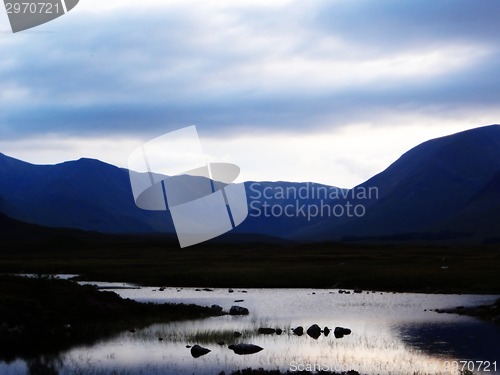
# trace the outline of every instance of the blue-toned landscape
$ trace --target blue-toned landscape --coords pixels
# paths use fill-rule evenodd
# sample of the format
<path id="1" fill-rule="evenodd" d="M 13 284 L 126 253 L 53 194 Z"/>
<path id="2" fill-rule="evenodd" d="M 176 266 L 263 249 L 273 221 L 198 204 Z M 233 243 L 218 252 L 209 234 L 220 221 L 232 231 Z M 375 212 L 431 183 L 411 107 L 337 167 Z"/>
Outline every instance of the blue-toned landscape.
<path id="1" fill-rule="evenodd" d="M 250 210 L 248 219 L 237 229 L 211 241 L 185 249 L 176 249 L 175 229 L 166 212 L 146 212 L 134 206 L 126 170 L 96 160 L 82 159 L 55 165 L 34 165 L 2 155 L 2 243 L 1 270 L 9 274 L 30 273 L 26 280 L 51 297 L 44 301 L 18 300 L 16 276 L 4 277 L 3 331 L 1 373 L 14 374 L 42 370 L 62 374 L 80 373 L 215 374 L 246 370 L 331 372 L 448 374 L 459 373 L 460 360 L 477 370 L 478 361 L 492 362 L 485 373 L 495 373 L 498 354 L 498 302 L 500 257 L 498 252 L 499 192 L 496 188 L 500 159 L 500 125 L 491 125 L 427 142 L 412 149 L 381 173 L 349 191 L 314 183 L 246 182 Z M 55 315 L 46 303 L 54 298 L 65 298 L 66 290 L 51 285 L 53 274 L 73 273 L 63 283 L 93 285 L 141 303 L 193 304 L 207 307 L 189 316 L 190 307 L 180 314 L 159 311 L 118 309 L 83 296 L 79 302 L 102 309 L 102 313 L 85 312 L 85 307 Z M 305 210 L 319 203 L 331 207 L 368 201 L 366 217 L 265 216 L 265 203 L 272 214 L 298 200 Z M 256 354 L 237 355 L 227 347 L 250 343 L 260 348 Z M 44 312 L 45 317 L 17 316 L 22 307 Z M 209 351 L 198 357 L 188 350 L 196 344 Z M 110 330 L 98 327 L 120 311 Z M 33 338 L 51 346 L 22 343 Z M 379 187 L 370 197 L 367 192 L 370 185 Z M 233 305 L 243 309 L 241 314 L 232 314 Z M 348 328 L 347 336 L 336 332 Z M 73 298 L 82 292 L 74 289 Z"/>
<path id="2" fill-rule="evenodd" d="M 293 374 L 369 375 L 500 375 L 500 25 L 498 0 L 411 1 L 381 0 L 221 0 L 215 1 L 181 0 L 31 1 L 5 0 L 0 15 L 0 375 L 270 375 Z"/>

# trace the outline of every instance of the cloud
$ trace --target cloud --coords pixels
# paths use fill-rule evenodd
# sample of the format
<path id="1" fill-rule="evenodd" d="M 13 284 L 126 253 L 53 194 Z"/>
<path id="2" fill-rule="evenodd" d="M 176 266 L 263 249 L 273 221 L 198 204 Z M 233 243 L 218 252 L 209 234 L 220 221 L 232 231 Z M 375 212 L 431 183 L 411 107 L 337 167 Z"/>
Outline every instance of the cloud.
<path id="1" fill-rule="evenodd" d="M 342 187 L 353 187 L 380 172 L 411 148 L 429 139 L 446 135 L 482 124 L 492 123 L 492 117 L 479 117 L 469 120 L 456 121 L 443 118 L 438 121 L 432 116 L 428 117 L 423 114 L 414 114 L 398 118 L 401 126 L 384 124 L 384 120 L 377 122 L 351 123 L 344 127 L 334 130 L 311 132 L 304 134 L 297 134 L 293 131 L 269 132 L 265 130 L 220 136 L 199 127 L 203 150 L 208 156 L 208 161 L 235 163 L 242 169 L 238 181 L 276 181 L 280 180 L 295 181 L 310 181 Z M 7 155 L 37 164 L 50 164 L 87 157 L 95 158 L 122 167 L 128 168 L 127 160 L 131 152 L 150 139 L 146 135 L 115 134 L 109 135 L 71 137 L 58 134 L 38 135 L 15 140 L 0 140 L 0 150 Z"/>
<path id="2" fill-rule="evenodd" d="M 81 4 L 76 12 L 37 29 L 41 32 L 0 39 L 0 49 L 7 59 L 0 64 L 0 96 L 7 99 L 0 104 L 0 134 L 5 137 L 51 132 L 66 134 L 98 134 L 114 132 L 152 133 L 194 123 L 216 132 L 238 129 L 293 129 L 298 132 L 337 126 L 376 117 L 379 113 L 414 111 L 439 108 L 449 113 L 455 108 L 474 113 L 497 105 L 500 94 L 498 73 L 500 25 L 493 19 L 500 6 L 495 0 L 472 4 L 466 1 L 424 2 L 404 2 L 384 0 L 376 3 L 367 1 L 316 1 L 306 4 L 295 1 L 279 1 L 270 6 L 263 2 L 249 2 L 147 1 L 140 6 L 134 1 Z"/>
<path id="3" fill-rule="evenodd" d="M 485 44 L 499 45 L 500 26 L 497 21 L 497 16 L 500 11 L 500 4 L 494 0 L 486 0 L 479 3 L 472 3 L 466 0 L 422 1 L 409 1 L 385 0 L 374 2 L 367 0 L 353 1 L 340 1 L 334 2 L 322 1 L 312 21 L 314 25 L 320 25 L 319 29 L 326 33 L 338 35 L 344 40 L 355 45 L 372 46 L 366 50 L 371 53 L 378 52 L 384 53 L 389 50 L 395 50 L 419 48 L 425 46 L 441 47 L 448 43 Z"/>
<path id="4" fill-rule="evenodd" d="M 350 143 L 368 131 L 352 124 L 369 124 L 370 129 L 379 129 L 386 134 L 407 132 L 410 140 L 415 129 L 428 129 L 426 138 L 498 121 L 500 97 L 500 24 L 496 19 L 500 11 L 500 2 L 493 0 L 473 2 L 463 0 L 421 1 L 316 0 L 307 2 L 295 0 L 223 0 L 215 2 L 192 0 L 109 0 L 104 2 L 82 2 L 67 15 L 30 31 L 16 34 L 0 33 L 0 136 L 3 146 L 30 147 L 24 140 L 42 140 L 47 134 L 59 141 L 66 139 L 79 151 L 84 150 L 84 142 L 91 151 L 96 139 L 145 140 L 184 126 L 196 124 L 202 136 L 225 139 L 247 138 L 261 144 L 266 137 L 278 144 L 266 143 L 270 153 L 293 156 L 280 145 L 280 139 L 299 147 L 300 141 L 317 142 L 317 149 L 329 150 L 321 140 L 344 129 L 353 133 Z M 350 155 L 332 175 L 347 167 L 351 172 L 344 174 L 348 184 L 378 170 Z M 371 158 L 379 169 L 399 151 Z M 311 160 L 330 160 L 333 166 L 341 162 L 318 156 L 310 145 Z M 0 29 L 7 29 L 7 19 L 4 13 L 0 18 Z M 241 147 L 245 155 L 252 153 L 252 142 Z M 283 168 L 292 174 L 293 168 Z"/>

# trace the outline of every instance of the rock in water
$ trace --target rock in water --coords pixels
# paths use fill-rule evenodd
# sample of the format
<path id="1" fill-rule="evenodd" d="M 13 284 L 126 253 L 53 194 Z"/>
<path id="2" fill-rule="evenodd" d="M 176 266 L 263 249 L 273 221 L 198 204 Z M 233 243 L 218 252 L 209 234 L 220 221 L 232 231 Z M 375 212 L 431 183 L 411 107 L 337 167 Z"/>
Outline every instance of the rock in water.
<path id="1" fill-rule="evenodd" d="M 200 346 L 198 345 L 194 345 L 191 349 L 191 355 L 195 358 L 201 357 L 202 356 L 208 354 L 211 350 L 208 349 Z"/>
<path id="2" fill-rule="evenodd" d="M 304 327 L 300 326 L 293 329 L 293 333 L 298 336 L 302 336 L 303 334 L 303 328 Z"/>
<path id="3" fill-rule="evenodd" d="M 263 350 L 263 348 L 259 346 L 251 344 L 234 344 L 227 347 L 232 350 L 233 350 L 235 354 L 242 355 L 254 354 Z"/>
<path id="4" fill-rule="evenodd" d="M 275 329 L 271 328 L 259 328 L 258 331 L 259 334 L 273 334 L 277 331 Z"/>
<path id="5" fill-rule="evenodd" d="M 315 339 L 317 339 L 320 337 L 321 333 L 321 328 L 316 324 L 314 324 L 307 329 L 307 334 L 311 337 Z"/>
<path id="6" fill-rule="evenodd" d="M 214 304 L 210 307 L 214 312 L 218 313 L 220 313 L 224 310 L 223 309 L 220 305 Z"/>
<path id="7" fill-rule="evenodd" d="M 330 329 L 329 328 L 325 326 L 323 330 L 323 332 L 326 338 L 329 334 L 330 332 Z"/>
<path id="8" fill-rule="evenodd" d="M 247 315 L 249 314 L 249 310 L 247 308 L 239 306 L 232 306 L 230 309 L 229 314 L 232 315 Z"/>
<path id="9" fill-rule="evenodd" d="M 339 327 L 335 327 L 334 332 L 335 337 L 337 338 L 341 338 L 345 335 L 347 335 L 351 334 L 351 330 L 347 328 Z"/>

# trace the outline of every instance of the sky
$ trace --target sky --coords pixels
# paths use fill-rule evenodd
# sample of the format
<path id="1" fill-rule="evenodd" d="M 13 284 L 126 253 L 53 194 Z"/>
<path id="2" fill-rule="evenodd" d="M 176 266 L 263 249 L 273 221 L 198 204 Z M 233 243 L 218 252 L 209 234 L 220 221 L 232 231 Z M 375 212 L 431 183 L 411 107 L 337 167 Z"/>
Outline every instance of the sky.
<path id="1" fill-rule="evenodd" d="M 266 180 L 311 181 L 343 187 L 353 187 L 381 171 L 409 149 L 429 139 L 484 125 L 500 123 L 500 1 L 428 0 L 307 0 L 218 0 L 210 1 L 178 0 L 82 0 L 71 12 L 49 23 L 13 35 L 5 12 L 0 8 L 0 152 L 36 164 L 48 164 L 90 156 L 126 168 L 129 154 L 143 143 L 174 130 L 195 124 L 208 159 L 234 163 L 241 167 L 240 180 Z"/>

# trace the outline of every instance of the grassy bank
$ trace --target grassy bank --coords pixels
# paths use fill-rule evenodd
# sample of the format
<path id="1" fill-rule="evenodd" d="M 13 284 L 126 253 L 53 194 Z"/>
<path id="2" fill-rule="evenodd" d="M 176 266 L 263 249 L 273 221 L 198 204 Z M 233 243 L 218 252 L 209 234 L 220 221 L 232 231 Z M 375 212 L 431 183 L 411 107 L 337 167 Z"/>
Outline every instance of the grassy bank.
<path id="1" fill-rule="evenodd" d="M 475 317 L 486 321 L 490 321 L 497 324 L 500 324 L 500 299 L 497 299 L 493 304 L 470 307 L 459 306 L 454 308 L 444 309 L 439 309 L 433 310 L 439 313 L 448 313 Z"/>
<path id="2" fill-rule="evenodd" d="M 149 285 L 228 287 L 272 287 L 355 288 L 394 291 L 481 293 L 500 293 L 500 279 L 497 274 L 500 267 L 500 249 L 496 246 L 470 247 L 437 247 L 384 245 L 310 244 L 306 245 L 250 243 L 242 244 L 206 243 L 180 250 L 177 243 L 168 238 L 156 237 L 94 237 L 76 239 L 68 237 L 47 240 L 34 243 L 15 243 L 3 245 L 0 254 L 0 272 L 59 273 L 76 273 L 89 280 L 114 281 L 126 281 Z"/>
<path id="3" fill-rule="evenodd" d="M 91 343 L 96 340 L 127 329 L 132 330 L 157 322 L 202 318 L 214 315 L 213 311 L 207 308 L 193 305 L 151 304 L 144 304 L 122 299 L 116 293 L 99 291 L 91 286 L 81 286 L 73 282 L 43 278 L 25 278 L 9 276 L 0 276 L 0 360 L 11 360 L 18 356 L 26 358 L 34 357 L 41 352 L 45 354 L 58 351 L 76 344 Z"/>

